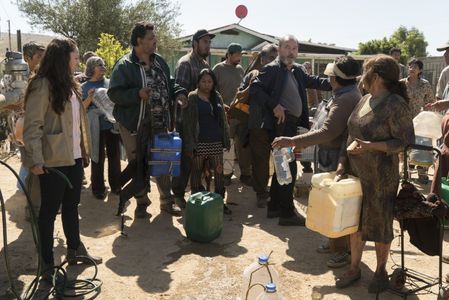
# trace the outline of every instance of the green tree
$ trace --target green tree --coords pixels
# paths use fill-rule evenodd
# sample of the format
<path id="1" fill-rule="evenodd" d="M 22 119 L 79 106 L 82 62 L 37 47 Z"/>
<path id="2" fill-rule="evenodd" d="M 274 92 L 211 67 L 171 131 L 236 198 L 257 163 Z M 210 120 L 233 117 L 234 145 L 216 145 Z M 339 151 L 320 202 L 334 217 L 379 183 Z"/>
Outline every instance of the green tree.
<path id="1" fill-rule="evenodd" d="M 361 54 L 380 54 L 378 53 L 388 54 L 391 48 L 395 47 L 395 43 L 394 45 L 390 40 L 385 37 L 383 39 L 379 40 L 372 40 L 368 41 L 365 43 L 359 43 L 358 53 Z"/>
<path id="2" fill-rule="evenodd" d="M 125 25 L 129 29 L 125 39 L 128 46 L 129 44 L 129 33 L 136 21 L 134 20 L 150 20 L 155 26 L 157 38 L 158 52 L 164 56 L 167 59 L 171 58 L 177 50 L 181 48 L 181 43 L 173 37 L 178 37 L 181 32 L 181 25 L 175 21 L 179 14 L 179 5 L 168 0 L 139 0 L 132 6 L 126 8 Z"/>
<path id="3" fill-rule="evenodd" d="M 128 49 L 124 48 L 115 38 L 112 34 L 102 33 L 100 35 L 99 41 L 97 45 L 99 47 L 95 51 L 99 56 L 103 58 L 106 64 L 106 70 L 107 68 L 106 77 L 110 77 L 111 72 L 115 62 L 128 52 Z"/>
<path id="4" fill-rule="evenodd" d="M 425 39 L 424 34 L 417 29 L 418 28 L 412 27 L 409 31 L 406 27 L 402 26 L 393 33 L 390 39 L 395 44 L 402 50 L 402 55 L 407 58 L 416 57 L 423 57 L 427 56 L 426 49 L 428 44 Z"/>
<path id="5" fill-rule="evenodd" d="M 82 52 L 95 49 L 101 33 L 107 33 L 112 35 L 125 47 L 129 46 L 131 29 L 135 23 L 144 20 L 149 21 L 155 24 L 158 37 L 158 49 L 164 55 L 171 56 L 180 45 L 175 39 L 181 31 L 181 26 L 176 20 L 179 14 L 179 5 L 168 0 L 140 0 L 136 1 L 118 0 L 17 0 L 17 5 L 20 11 L 26 15 L 30 24 L 38 27 L 74 39 Z"/>
<path id="6" fill-rule="evenodd" d="M 357 54 L 376 54 L 381 53 L 388 54 L 391 48 L 396 47 L 401 48 L 401 60 L 405 62 L 412 57 L 427 57 L 426 48 L 428 44 L 425 39 L 424 34 L 414 27 L 408 30 L 405 26 L 401 26 L 388 38 L 370 40 L 364 43 L 359 43 Z"/>

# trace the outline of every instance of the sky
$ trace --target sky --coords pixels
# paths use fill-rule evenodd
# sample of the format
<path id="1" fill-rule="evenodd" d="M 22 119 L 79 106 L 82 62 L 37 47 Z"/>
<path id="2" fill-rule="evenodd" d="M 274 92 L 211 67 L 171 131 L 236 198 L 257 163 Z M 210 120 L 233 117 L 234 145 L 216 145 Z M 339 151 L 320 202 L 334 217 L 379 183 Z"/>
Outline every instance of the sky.
<path id="1" fill-rule="evenodd" d="M 286 0 L 282 1 L 264 0 L 186 0 L 177 2 L 180 7 L 180 15 L 177 20 L 182 25 L 182 35 L 192 34 L 198 29 L 202 28 L 211 29 L 240 21 L 235 15 L 235 8 L 242 3 L 248 8 L 248 15 L 240 24 L 256 31 L 272 35 L 281 36 L 288 34 L 293 34 L 300 40 L 326 43 L 349 48 L 357 48 L 359 42 L 365 42 L 371 39 L 380 39 L 386 36 L 390 36 L 398 27 L 402 25 L 408 28 L 415 27 L 423 33 L 428 43 L 427 51 L 429 55 L 442 56 L 441 52 L 436 51 L 437 47 L 449 41 L 449 0 L 429 0 L 425 1 L 397 0 L 343 0 L 339 1 L 331 0 Z M 0 0 L 0 31 L 7 32 L 7 19 L 11 20 L 11 29 L 14 33 L 18 28 L 25 32 L 41 33 L 40 28 L 32 28 L 11 0 Z"/>

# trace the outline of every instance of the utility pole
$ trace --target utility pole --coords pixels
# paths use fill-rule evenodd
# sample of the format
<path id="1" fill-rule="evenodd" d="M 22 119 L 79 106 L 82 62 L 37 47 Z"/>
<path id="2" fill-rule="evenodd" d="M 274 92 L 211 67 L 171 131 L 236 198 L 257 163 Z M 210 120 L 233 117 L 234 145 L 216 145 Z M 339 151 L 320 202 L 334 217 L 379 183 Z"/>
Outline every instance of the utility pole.
<path id="1" fill-rule="evenodd" d="M 12 47 L 11 42 L 11 33 L 10 24 L 10 20 L 7 20 L 8 24 L 8 28 L 9 42 L 9 50 L 11 51 L 12 48 L 10 47 Z"/>

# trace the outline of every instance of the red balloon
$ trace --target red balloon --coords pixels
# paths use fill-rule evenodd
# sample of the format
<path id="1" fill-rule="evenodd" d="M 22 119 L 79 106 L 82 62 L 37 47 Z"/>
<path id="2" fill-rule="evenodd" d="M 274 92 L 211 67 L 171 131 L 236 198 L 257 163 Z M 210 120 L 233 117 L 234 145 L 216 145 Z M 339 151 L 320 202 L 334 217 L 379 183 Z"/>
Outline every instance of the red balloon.
<path id="1" fill-rule="evenodd" d="M 241 5 L 237 6 L 237 7 L 235 11 L 236 16 L 241 19 L 245 18 L 247 16 L 248 12 L 248 10 L 246 6 L 244 5 Z"/>

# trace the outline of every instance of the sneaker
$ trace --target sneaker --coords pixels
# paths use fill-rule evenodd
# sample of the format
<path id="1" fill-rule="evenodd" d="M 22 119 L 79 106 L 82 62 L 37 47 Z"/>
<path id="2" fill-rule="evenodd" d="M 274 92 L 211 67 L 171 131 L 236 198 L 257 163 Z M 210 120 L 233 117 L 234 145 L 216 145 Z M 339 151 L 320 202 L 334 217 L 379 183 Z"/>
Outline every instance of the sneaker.
<path id="1" fill-rule="evenodd" d="M 174 216 L 181 216 L 182 211 L 180 207 L 174 202 L 169 202 L 171 203 L 165 203 L 160 205 L 161 212 L 162 211 L 164 211 Z"/>
<path id="2" fill-rule="evenodd" d="M 140 219 L 147 218 L 151 215 L 147 212 L 147 208 L 148 206 L 144 204 L 138 204 L 136 208 L 134 214 L 136 216 L 134 217 Z"/>
<path id="3" fill-rule="evenodd" d="M 339 268 L 344 266 L 350 263 L 351 257 L 349 253 L 347 252 L 336 252 L 327 262 L 327 266 L 331 268 Z"/>
<path id="4" fill-rule="evenodd" d="M 240 178 L 240 182 L 248 186 L 252 186 L 252 177 L 248 175 L 241 175 Z"/>
<path id="5" fill-rule="evenodd" d="M 230 186 L 232 182 L 231 183 L 232 174 L 228 174 L 230 175 L 224 175 L 223 178 L 224 186 Z"/>
<path id="6" fill-rule="evenodd" d="M 102 263 L 103 261 L 102 257 L 94 256 L 89 254 L 86 247 L 85 246 L 81 241 L 77 249 L 71 249 L 67 248 L 67 252 L 66 259 L 69 265 L 77 265 L 78 263 L 90 265 L 95 264 L 97 265 Z"/>
<path id="7" fill-rule="evenodd" d="M 335 282 L 336 287 L 340 289 L 343 288 L 347 287 L 351 285 L 357 281 L 361 278 L 361 270 L 358 270 L 357 272 L 353 274 L 349 274 L 348 272 L 345 273 L 340 277 L 336 279 L 336 284 Z"/>
<path id="8" fill-rule="evenodd" d="M 280 217 L 279 220 L 278 224 L 281 226 L 305 226 L 305 218 L 301 217 L 303 216 L 294 215 L 291 217 Z"/>
<path id="9" fill-rule="evenodd" d="M 325 242 L 316 249 L 317 252 L 322 254 L 329 253 L 331 252 L 329 251 L 331 251 L 329 242 Z"/>

